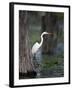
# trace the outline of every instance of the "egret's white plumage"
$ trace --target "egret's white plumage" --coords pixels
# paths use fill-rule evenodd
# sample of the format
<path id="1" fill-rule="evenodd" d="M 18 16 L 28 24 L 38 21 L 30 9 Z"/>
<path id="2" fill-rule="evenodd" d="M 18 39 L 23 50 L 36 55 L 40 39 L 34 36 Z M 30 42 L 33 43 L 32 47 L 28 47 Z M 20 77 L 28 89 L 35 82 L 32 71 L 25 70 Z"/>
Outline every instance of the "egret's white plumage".
<path id="1" fill-rule="evenodd" d="M 32 50 L 32 54 L 35 54 L 38 50 L 40 46 L 41 45 L 37 42 L 33 45 Z"/>
<path id="2" fill-rule="evenodd" d="M 39 43 L 37 42 L 33 45 L 32 50 L 32 54 L 35 54 L 39 49 L 42 45 L 43 41 L 43 35 L 46 34 L 50 34 L 52 33 L 43 32 L 41 35 L 41 42 Z"/>

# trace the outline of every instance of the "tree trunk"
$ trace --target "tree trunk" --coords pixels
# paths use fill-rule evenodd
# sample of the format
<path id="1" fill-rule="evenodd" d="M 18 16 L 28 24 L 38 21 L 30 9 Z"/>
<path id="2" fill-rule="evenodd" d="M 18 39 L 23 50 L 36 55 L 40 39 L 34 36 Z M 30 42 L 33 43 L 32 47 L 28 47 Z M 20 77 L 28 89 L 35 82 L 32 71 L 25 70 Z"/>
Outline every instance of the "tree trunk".
<path id="1" fill-rule="evenodd" d="M 31 48 L 29 47 L 29 43 L 28 30 L 28 15 L 26 11 L 19 11 L 19 73 L 26 73 L 34 71 L 34 67 L 32 59 Z"/>
<path id="2" fill-rule="evenodd" d="M 53 13 L 47 12 L 49 13 L 44 14 L 46 15 L 42 17 L 42 32 L 46 31 L 47 32 L 52 33 L 52 35 L 46 35 L 42 38 L 44 38 L 42 48 L 42 53 L 46 53 L 51 54 L 53 53 L 53 50 L 57 44 L 57 39 L 58 31 L 57 20 L 58 22 L 56 15 Z"/>

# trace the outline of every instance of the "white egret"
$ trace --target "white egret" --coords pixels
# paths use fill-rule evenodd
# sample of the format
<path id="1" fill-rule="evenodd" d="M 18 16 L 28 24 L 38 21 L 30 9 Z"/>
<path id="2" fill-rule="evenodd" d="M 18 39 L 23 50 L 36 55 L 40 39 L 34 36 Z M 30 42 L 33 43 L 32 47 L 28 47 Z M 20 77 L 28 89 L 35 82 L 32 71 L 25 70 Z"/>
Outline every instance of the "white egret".
<path id="1" fill-rule="evenodd" d="M 43 41 L 43 35 L 47 34 L 51 34 L 53 33 L 43 32 L 41 35 L 41 42 L 40 43 L 36 42 L 33 46 L 32 49 L 32 53 L 33 55 L 36 54 L 36 53 L 42 45 Z"/>

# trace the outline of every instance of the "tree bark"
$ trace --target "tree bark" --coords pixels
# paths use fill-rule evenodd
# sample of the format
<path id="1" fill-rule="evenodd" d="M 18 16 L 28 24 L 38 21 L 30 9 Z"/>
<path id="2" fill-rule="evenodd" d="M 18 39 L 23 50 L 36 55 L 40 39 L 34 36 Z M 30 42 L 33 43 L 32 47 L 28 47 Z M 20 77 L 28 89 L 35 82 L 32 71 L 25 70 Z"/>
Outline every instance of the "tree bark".
<path id="1" fill-rule="evenodd" d="M 28 30 L 28 15 L 26 11 L 19 11 L 19 73 L 27 73 L 29 71 L 30 72 L 34 70 L 34 67 L 32 59 L 31 48 L 29 47 L 29 43 Z"/>

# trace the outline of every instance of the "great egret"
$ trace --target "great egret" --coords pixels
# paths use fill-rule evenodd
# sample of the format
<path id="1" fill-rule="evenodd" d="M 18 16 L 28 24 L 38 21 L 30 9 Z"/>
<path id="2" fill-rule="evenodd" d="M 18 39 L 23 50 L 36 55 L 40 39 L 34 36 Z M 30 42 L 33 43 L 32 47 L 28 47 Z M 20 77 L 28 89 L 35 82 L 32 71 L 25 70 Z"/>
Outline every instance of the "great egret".
<path id="1" fill-rule="evenodd" d="M 36 42 L 33 46 L 32 49 L 32 53 L 33 55 L 36 54 L 36 53 L 42 45 L 43 41 L 43 35 L 47 34 L 51 34 L 53 33 L 43 32 L 41 35 L 41 42 L 40 43 Z"/>

